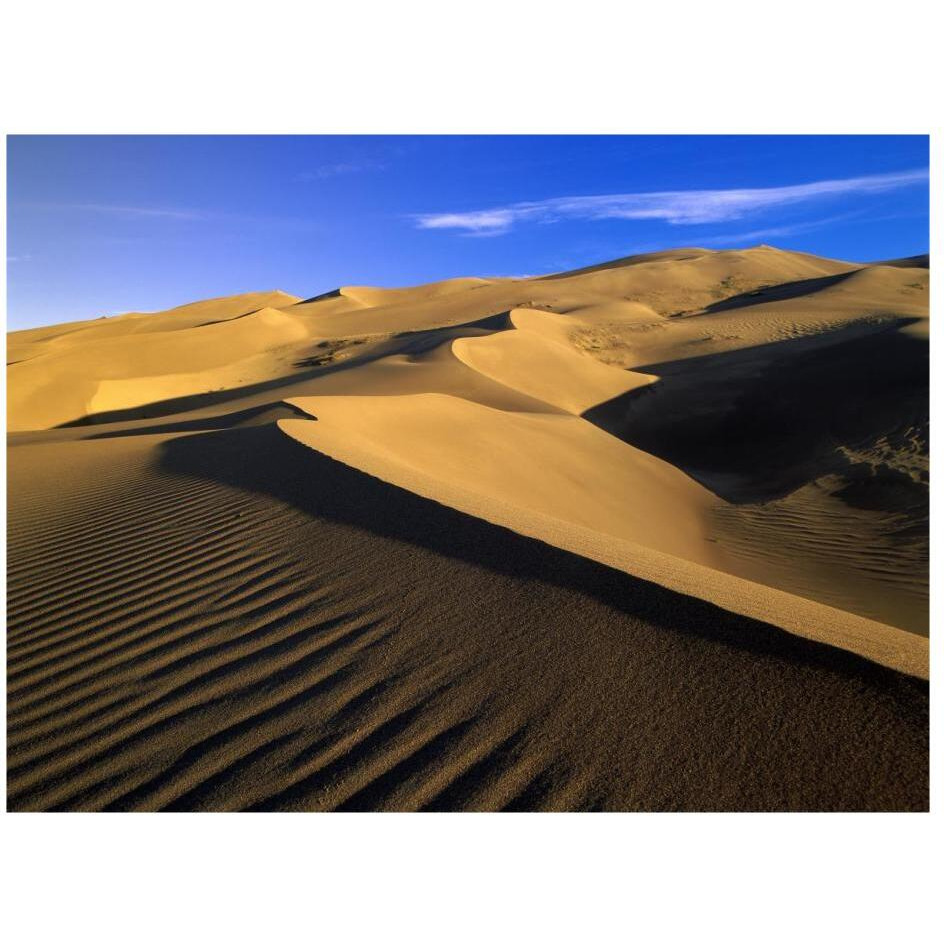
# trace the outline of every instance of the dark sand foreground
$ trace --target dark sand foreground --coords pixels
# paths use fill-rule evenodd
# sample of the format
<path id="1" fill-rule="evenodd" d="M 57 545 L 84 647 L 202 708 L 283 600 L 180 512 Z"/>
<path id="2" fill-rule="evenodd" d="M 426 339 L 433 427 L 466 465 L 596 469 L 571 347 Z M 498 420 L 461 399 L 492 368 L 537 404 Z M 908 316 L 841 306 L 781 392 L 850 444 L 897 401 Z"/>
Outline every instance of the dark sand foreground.
<path id="1" fill-rule="evenodd" d="M 9 599 L 8 806 L 16 810 L 920 810 L 928 808 L 927 683 L 646 582 L 423 499 L 319 455 L 278 432 L 271 415 L 254 426 L 30 444 L 28 436 L 10 450 L 10 502 Z"/>

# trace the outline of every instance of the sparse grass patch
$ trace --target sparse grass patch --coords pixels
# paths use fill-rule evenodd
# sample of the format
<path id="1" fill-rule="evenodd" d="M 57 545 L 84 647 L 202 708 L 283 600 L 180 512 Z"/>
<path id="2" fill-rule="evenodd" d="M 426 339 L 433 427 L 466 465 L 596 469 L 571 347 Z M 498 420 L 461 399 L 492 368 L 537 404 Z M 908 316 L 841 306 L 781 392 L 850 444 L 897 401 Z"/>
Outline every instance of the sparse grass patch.
<path id="1" fill-rule="evenodd" d="M 366 343 L 369 338 L 363 337 L 335 339 L 327 339 L 318 343 L 315 347 L 317 352 L 308 357 L 303 359 L 296 364 L 297 367 L 323 366 L 345 358 L 350 348 Z"/>

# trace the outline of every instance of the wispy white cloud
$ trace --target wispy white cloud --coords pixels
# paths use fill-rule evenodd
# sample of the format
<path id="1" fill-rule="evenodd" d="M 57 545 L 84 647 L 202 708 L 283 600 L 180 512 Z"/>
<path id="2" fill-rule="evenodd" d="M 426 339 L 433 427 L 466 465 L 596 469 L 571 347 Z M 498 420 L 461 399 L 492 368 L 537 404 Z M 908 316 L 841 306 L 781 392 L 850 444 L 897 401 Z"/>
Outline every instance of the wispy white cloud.
<path id="1" fill-rule="evenodd" d="M 321 165 L 297 174 L 295 180 L 302 183 L 322 180 L 344 175 L 383 170 L 387 167 L 386 162 L 377 159 L 366 158 L 354 160 L 343 161 Z"/>
<path id="2" fill-rule="evenodd" d="M 115 220 L 139 224 L 138 229 L 143 233 L 149 232 L 148 223 L 165 223 L 229 224 L 235 226 L 272 226 L 310 229 L 318 224 L 310 218 L 257 215 L 246 213 L 199 208 L 143 206 L 124 204 L 88 203 L 33 203 L 24 205 L 32 209 L 56 213 L 82 213 L 109 217 Z"/>
<path id="3" fill-rule="evenodd" d="M 540 201 L 522 202 L 475 211 L 419 214 L 413 216 L 414 223 L 421 229 L 450 230 L 473 236 L 494 236 L 503 234 L 519 223 L 552 223 L 567 219 L 578 220 L 624 219 L 629 220 L 656 220 L 675 225 L 697 225 L 734 221 L 765 210 L 819 201 L 834 197 L 883 193 L 924 182 L 928 179 L 928 169 L 916 169 L 902 172 L 820 181 L 782 187 L 678 191 L 561 197 Z"/>
<path id="4" fill-rule="evenodd" d="M 765 239 L 797 235 L 822 228 L 826 226 L 862 217 L 864 212 L 860 210 L 853 212 L 840 214 L 817 219 L 779 226 L 729 233 L 724 233 L 706 237 L 699 237 L 698 242 L 702 245 L 717 245 L 732 246 L 745 243 L 750 243 Z"/>
<path id="5" fill-rule="evenodd" d="M 702 237 L 697 240 L 700 245 L 707 246 L 719 245 L 724 246 L 733 246 L 748 243 L 755 243 L 760 240 L 796 235 L 819 227 L 813 226 L 783 226 L 733 233 L 723 234 L 706 237 Z"/>
<path id="6" fill-rule="evenodd" d="M 206 212 L 192 209 L 148 207 L 92 203 L 64 204 L 55 208 L 60 209 L 67 209 L 135 218 L 160 218 L 184 220 L 195 220 L 206 219 L 211 215 Z"/>
<path id="7" fill-rule="evenodd" d="M 28 253 L 24 254 L 12 255 L 7 255 L 7 263 L 19 263 L 32 261 L 32 255 Z"/>

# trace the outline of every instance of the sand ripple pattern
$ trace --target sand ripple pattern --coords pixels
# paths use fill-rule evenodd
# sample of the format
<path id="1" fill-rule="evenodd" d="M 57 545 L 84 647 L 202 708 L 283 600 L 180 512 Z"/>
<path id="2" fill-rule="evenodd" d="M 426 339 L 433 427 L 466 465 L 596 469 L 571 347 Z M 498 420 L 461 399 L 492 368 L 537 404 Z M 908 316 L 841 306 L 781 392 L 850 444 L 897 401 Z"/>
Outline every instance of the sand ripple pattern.
<path id="1" fill-rule="evenodd" d="M 8 678 L 8 806 L 16 810 L 418 810 L 921 809 L 927 806 L 927 686 L 852 656 L 763 626 L 433 503 L 314 454 L 270 426 L 173 437 L 144 436 L 11 450 L 11 491 L 21 511 L 10 527 Z M 67 496 L 60 493 L 52 449 L 74 476 Z"/>
<path id="2" fill-rule="evenodd" d="M 142 468 L 146 452 L 134 450 L 115 464 L 100 464 L 70 499 L 70 508 L 50 510 L 37 489 L 11 531 L 8 661 L 9 804 L 13 809 L 82 810 L 299 809 L 316 810 L 494 808 L 528 805 L 548 767 L 541 752 L 526 751 L 525 726 L 511 717 L 492 719 L 486 724 L 448 697 L 457 673 L 434 665 L 386 676 L 368 664 L 398 630 L 398 623 L 369 589 L 353 585 L 349 574 L 306 574 L 296 559 L 271 547 L 286 530 L 305 525 L 296 511 L 211 483 L 189 483 Z M 564 790 L 560 802 L 574 801 L 573 791 Z M 58 561 L 51 576 L 50 555 Z"/>

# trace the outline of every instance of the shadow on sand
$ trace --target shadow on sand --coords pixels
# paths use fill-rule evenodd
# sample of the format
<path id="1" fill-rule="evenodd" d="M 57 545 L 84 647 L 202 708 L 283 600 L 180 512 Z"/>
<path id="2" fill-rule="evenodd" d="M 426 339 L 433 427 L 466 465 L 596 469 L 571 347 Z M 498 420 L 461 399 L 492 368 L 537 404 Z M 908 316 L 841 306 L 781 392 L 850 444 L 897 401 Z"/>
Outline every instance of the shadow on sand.
<path id="1" fill-rule="evenodd" d="M 265 495 L 292 506 L 314 519 L 349 525 L 378 536 L 406 543 L 536 586 L 552 585 L 595 598 L 609 607 L 673 633 L 705 639 L 767 657 L 781 659 L 856 678 L 863 684 L 897 688 L 916 694 L 927 691 L 927 683 L 907 677 L 848 652 L 800 637 L 759 621 L 725 611 L 713 604 L 680 594 L 421 497 L 346 466 L 300 444 L 271 424 L 179 437 L 161 445 L 161 468 L 174 474 L 222 483 L 241 490 Z"/>
<path id="2" fill-rule="evenodd" d="M 910 417 L 916 430 L 927 429 L 929 371 L 927 343 L 897 331 L 914 319 L 897 319 L 869 328 L 867 335 L 855 326 L 815 338 L 801 338 L 735 351 L 637 368 L 660 376 L 658 383 L 617 397 L 584 412 L 584 418 L 621 439 L 677 466 L 730 503 L 763 502 L 779 498 L 824 475 L 854 473 L 840 447 L 855 447 L 908 432 L 899 428 L 902 416 Z"/>

